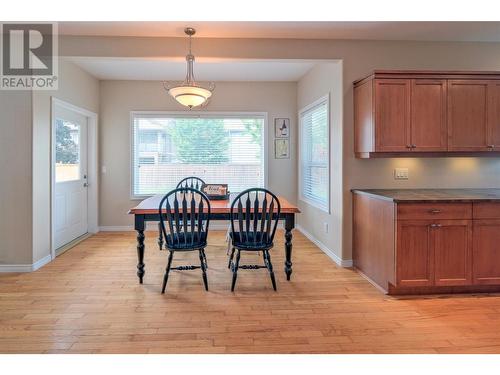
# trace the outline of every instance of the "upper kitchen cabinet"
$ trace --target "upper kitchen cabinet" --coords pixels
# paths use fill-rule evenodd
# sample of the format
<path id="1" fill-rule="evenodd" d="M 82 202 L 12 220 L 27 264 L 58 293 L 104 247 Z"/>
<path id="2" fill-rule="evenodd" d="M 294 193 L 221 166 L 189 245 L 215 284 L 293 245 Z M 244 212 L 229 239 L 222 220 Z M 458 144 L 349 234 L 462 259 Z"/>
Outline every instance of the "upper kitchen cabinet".
<path id="1" fill-rule="evenodd" d="M 447 145 L 446 101 L 447 93 L 447 87 L 446 80 L 413 79 L 411 82 L 410 110 L 411 118 L 410 126 L 411 138 L 411 150 L 415 152 L 438 151 L 447 151 Z"/>
<path id="2" fill-rule="evenodd" d="M 448 80 L 448 124 L 449 146 L 449 151 L 488 151 L 488 90 L 489 82 L 477 80 Z"/>
<path id="3" fill-rule="evenodd" d="M 435 156 L 483 154 L 493 155 L 500 151 L 500 72 L 466 72 L 386 71 L 376 71 L 371 75 L 354 83 L 355 153 L 357 157 L 426 156 Z"/>
<path id="4" fill-rule="evenodd" d="M 375 81 L 375 135 L 375 150 L 382 152 L 404 151 L 409 147 L 410 141 L 410 80 L 392 79 L 381 79 Z"/>
<path id="5" fill-rule="evenodd" d="M 500 80 L 495 81 L 490 81 L 488 88 L 489 104 L 488 129 L 489 145 L 492 147 L 493 151 L 500 151 Z"/>

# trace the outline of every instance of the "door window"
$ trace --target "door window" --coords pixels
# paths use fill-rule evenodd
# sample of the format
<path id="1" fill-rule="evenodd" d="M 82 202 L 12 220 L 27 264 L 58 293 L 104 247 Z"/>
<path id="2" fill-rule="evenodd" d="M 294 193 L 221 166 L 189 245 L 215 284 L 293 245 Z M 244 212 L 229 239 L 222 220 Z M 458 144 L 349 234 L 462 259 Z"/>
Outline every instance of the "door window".
<path id="1" fill-rule="evenodd" d="M 62 182 L 79 180 L 81 178 L 80 174 L 80 125 L 61 119 L 56 119 L 55 144 L 55 159 L 56 163 L 55 168 L 55 178 L 56 182 Z"/>

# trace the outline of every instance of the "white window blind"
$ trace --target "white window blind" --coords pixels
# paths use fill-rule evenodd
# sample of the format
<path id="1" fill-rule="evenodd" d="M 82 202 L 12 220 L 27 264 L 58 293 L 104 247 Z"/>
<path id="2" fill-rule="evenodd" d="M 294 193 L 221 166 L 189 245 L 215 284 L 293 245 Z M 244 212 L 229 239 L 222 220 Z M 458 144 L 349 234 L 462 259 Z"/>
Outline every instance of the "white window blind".
<path id="1" fill-rule="evenodd" d="M 175 188 L 178 182 L 184 177 L 193 176 L 199 177 L 207 183 L 226 183 L 231 192 L 239 192 L 251 187 L 264 187 L 265 179 L 264 172 L 264 117 L 259 115 L 198 115 L 194 116 L 182 115 L 132 114 L 132 195 L 138 197 L 165 193 Z"/>
<path id="2" fill-rule="evenodd" d="M 301 141 L 300 150 L 300 189 L 301 199 L 323 210 L 329 212 L 329 106 L 329 101 L 327 96 L 307 107 L 300 112 Z"/>

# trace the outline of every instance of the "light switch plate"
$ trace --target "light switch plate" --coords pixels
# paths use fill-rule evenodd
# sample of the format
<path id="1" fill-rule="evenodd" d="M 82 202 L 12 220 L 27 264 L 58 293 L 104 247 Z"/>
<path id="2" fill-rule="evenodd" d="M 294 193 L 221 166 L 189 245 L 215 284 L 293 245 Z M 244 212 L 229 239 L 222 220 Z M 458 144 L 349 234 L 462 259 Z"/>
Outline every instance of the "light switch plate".
<path id="1" fill-rule="evenodd" d="M 395 168 L 394 171 L 394 179 L 399 180 L 408 180 L 409 176 L 409 173 L 408 168 Z"/>

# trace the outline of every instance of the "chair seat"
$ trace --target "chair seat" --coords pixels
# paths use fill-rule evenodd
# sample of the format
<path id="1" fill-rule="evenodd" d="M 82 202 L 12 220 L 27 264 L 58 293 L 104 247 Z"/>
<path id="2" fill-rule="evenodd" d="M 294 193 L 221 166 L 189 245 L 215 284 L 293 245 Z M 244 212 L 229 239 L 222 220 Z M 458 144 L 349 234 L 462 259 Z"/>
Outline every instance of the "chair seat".
<path id="1" fill-rule="evenodd" d="M 260 232 L 238 233 L 240 232 L 234 233 L 230 232 L 229 235 L 232 240 L 233 246 L 240 249 L 247 250 L 254 250 L 258 251 L 263 250 L 267 250 L 273 247 L 273 243 L 268 241 L 268 234 L 265 232 Z"/>
<path id="2" fill-rule="evenodd" d="M 167 248 L 177 250 L 195 250 L 207 246 L 207 242 L 206 239 L 207 237 L 205 232 L 201 231 L 200 233 L 196 232 L 178 233 L 172 235 L 168 233 L 166 244 L 167 244 Z"/>

